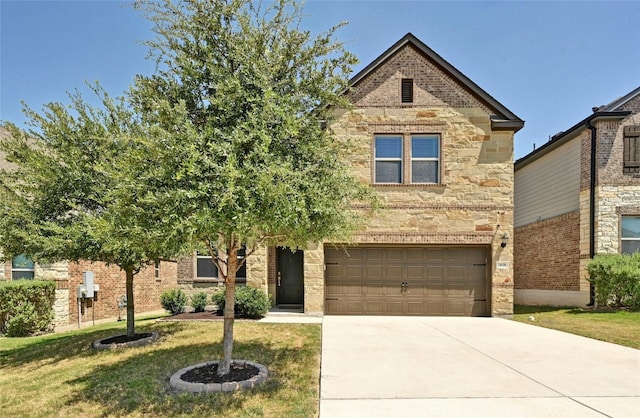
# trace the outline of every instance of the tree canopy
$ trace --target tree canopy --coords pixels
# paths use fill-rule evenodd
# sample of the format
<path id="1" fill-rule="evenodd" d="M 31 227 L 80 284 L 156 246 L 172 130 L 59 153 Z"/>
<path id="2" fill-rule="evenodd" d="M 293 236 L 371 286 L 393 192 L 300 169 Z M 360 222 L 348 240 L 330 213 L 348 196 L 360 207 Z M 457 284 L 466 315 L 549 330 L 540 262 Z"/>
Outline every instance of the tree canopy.
<path id="1" fill-rule="evenodd" d="M 180 229 L 209 251 L 226 283 L 224 361 L 218 370 L 221 375 L 228 369 L 232 348 L 234 291 L 238 249 L 246 245 L 248 258 L 259 243 L 304 249 L 311 242 L 342 238 L 359 225 L 364 216 L 352 208 L 355 202 L 374 202 L 369 189 L 351 176 L 347 159 L 348 149 L 326 126 L 332 122 L 335 108 L 350 106 L 344 93 L 348 87 L 348 76 L 356 60 L 334 36 L 342 23 L 315 37 L 301 29 L 302 5 L 292 0 L 265 3 L 242 0 L 201 0 L 179 1 L 138 1 L 135 6 L 144 11 L 153 23 L 157 38 L 147 42 L 159 66 L 154 76 L 137 78 L 130 93 L 131 103 L 147 124 L 161 127 L 165 135 L 133 166 L 156 164 L 165 168 L 152 187 L 154 196 L 171 204 L 169 212 L 179 214 Z"/>
<path id="2" fill-rule="evenodd" d="M 172 239 L 174 229 L 166 227 L 166 218 L 145 200 L 145 196 L 134 191 L 143 189 L 138 183 L 141 179 L 124 164 L 127 156 L 139 148 L 143 138 L 148 141 L 153 131 L 144 127 L 131 111 L 123 98 L 111 98 L 98 84 L 92 87 L 102 104 L 99 108 L 90 106 L 78 93 L 70 95 L 70 104 L 48 103 L 40 114 L 25 105 L 24 110 L 33 129 L 26 133 L 9 122 L 2 125 L 12 134 L 1 140 L 0 146 L 11 166 L 0 171 L 0 245 L 6 257 L 24 253 L 36 261 L 79 260 L 100 261 L 118 266 L 126 273 L 128 334 L 134 335 L 134 317 L 133 276 L 142 268 L 160 259 L 173 257 L 180 252 L 183 243 Z"/>

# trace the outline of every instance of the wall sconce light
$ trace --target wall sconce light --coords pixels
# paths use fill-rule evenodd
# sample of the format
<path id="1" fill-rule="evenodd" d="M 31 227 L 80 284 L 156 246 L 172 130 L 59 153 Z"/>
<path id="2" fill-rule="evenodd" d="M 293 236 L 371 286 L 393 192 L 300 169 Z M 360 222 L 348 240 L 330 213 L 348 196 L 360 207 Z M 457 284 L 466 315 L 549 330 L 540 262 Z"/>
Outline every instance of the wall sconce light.
<path id="1" fill-rule="evenodd" d="M 508 243 L 509 237 L 508 233 L 504 233 L 502 237 L 501 247 L 503 248 L 506 247 L 507 243 Z"/>

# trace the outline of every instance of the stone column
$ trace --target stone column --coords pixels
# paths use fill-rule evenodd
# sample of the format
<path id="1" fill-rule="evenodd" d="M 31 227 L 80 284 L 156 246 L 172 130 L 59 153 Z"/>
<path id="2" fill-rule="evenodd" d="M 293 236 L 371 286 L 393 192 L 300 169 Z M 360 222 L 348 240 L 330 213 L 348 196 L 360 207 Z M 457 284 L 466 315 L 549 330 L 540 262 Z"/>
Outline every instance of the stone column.
<path id="1" fill-rule="evenodd" d="M 324 309 L 324 248 L 322 243 L 312 243 L 304 251 L 304 313 L 322 314 Z"/>

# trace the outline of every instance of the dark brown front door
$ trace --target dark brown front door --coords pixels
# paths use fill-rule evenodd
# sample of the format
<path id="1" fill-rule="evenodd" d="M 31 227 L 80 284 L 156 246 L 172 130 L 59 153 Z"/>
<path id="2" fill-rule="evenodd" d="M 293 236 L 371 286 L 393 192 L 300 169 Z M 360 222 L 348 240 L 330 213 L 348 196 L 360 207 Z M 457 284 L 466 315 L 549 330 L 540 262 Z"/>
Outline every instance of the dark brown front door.
<path id="1" fill-rule="evenodd" d="M 299 250 L 293 253 L 290 249 L 277 247 L 277 304 L 281 306 L 283 305 L 303 307 L 304 301 L 303 258 L 303 252 Z"/>

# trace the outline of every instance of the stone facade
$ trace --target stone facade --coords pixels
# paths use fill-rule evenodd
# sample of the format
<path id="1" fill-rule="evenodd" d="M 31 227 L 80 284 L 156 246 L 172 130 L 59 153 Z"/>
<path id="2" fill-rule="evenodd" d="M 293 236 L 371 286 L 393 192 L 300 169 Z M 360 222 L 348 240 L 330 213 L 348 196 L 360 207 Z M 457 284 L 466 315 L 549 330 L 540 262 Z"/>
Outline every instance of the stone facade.
<path id="1" fill-rule="evenodd" d="M 595 110 L 594 114 L 553 140 L 552 143 L 573 140 L 580 141 L 580 187 L 577 211 L 549 220 L 542 220 L 516 229 L 516 303 L 564 305 L 583 305 L 589 302 L 590 285 L 586 268 L 591 257 L 591 223 L 590 196 L 593 191 L 595 199 L 595 228 L 593 232 L 594 254 L 620 253 L 620 221 L 622 215 L 640 215 L 640 172 L 628 172 L 624 169 L 623 150 L 624 127 L 640 125 L 640 87 L 622 98 Z M 559 235 L 568 246 L 571 241 L 571 254 L 559 255 L 556 250 L 562 251 L 547 240 L 531 239 L 532 231 L 541 236 Z M 595 185 L 591 185 L 591 151 L 592 131 L 587 127 L 589 123 L 595 129 L 596 151 L 595 165 L 596 177 Z M 565 258 L 569 264 L 554 273 L 548 272 L 547 265 L 555 258 Z M 543 148 L 516 162 L 516 169 L 537 159 L 539 154 L 545 154 Z M 578 238 L 579 263 L 575 262 L 573 244 L 577 234 Z M 540 280 L 531 280 L 531 276 L 538 276 Z M 540 254 L 532 261 L 531 254 Z M 568 224 L 562 223 L 559 219 L 565 219 Z M 557 178 L 559 184 L 565 179 Z M 542 165 L 538 170 L 546 170 Z"/>
<path id="2" fill-rule="evenodd" d="M 374 66 L 352 80 L 352 89 L 347 93 L 354 109 L 335 111 L 335 121 L 330 127 L 340 141 L 348 143 L 353 174 L 364 183 L 372 185 L 384 206 L 349 245 L 484 246 L 490 255 L 486 275 L 490 284 L 490 310 L 493 315 L 510 315 L 513 311 L 513 245 L 501 246 L 503 236 L 513 237 L 513 135 L 523 122 L 416 39 L 410 33 L 380 57 Z M 374 139 L 376 134 L 397 134 L 409 141 L 412 134 L 436 134 L 440 141 L 438 182 L 431 184 L 412 184 L 384 185 L 374 184 Z M 308 243 L 303 250 L 304 312 L 322 314 L 324 310 L 325 276 L 325 248 L 338 243 Z M 265 289 L 276 304 L 278 263 L 276 247 L 260 248 L 247 259 L 247 285 Z M 181 287 L 189 292 L 204 289 L 217 289 L 221 283 L 217 280 L 201 281 L 195 275 L 195 257 L 188 257 L 178 261 L 178 280 Z M 410 104 L 401 101 L 401 82 L 408 78 L 413 80 L 413 96 Z M 404 178 L 410 178 L 408 163 L 411 159 L 409 147 L 404 147 Z M 508 126 L 496 124 L 495 118 L 512 124 Z"/>
<path id="3" fill-rule="evenodd" d="M 492 103 L 483 100 L 443 67 L 434 62 L 433 56 L 416 42 L 407 43 L 378 61 L 382 63 L 357 80 L 349 94 L 353 110 L 335 110 L 336 121 L 331 127 L 338 139 L 348 144 L 352 152 L 353 173 L 358 179 L 374 188 L 384 206 L 349 245 L 480 245 L 488 247 L 491 258 L 488 263 L 487 274 L 491 283 L 491 314 L 496 315 L 510 315 L 513 311 L 513 245 L 501 246 L 503 236 L 513 237 L 513 137 L 515 128 L 501 130 L 494 127 L 492 118 L 497 112 Z M 382 185 L 374 183 L 374 139 L 376 134 L 397 134 L 408 140 L 412 134 L 432 134 L 440 137 L 439 182 L 432 184 L 412 184 Z M 304 312 L 324 312 L 324 244 L 314 243 L 304 250 Z M 267 274 L 261 278 L 269 284 L 270 293 L 275 293 L 275 251 L 269 250 Z M 414 83 L 412 104 L 401 102 L 401 80 L 411 78 Z M 404 147 L 403 160 L 410 161 L 409 147 Z M 409 168 L 404 165 L 405 178 L 409 178 Z"/>

